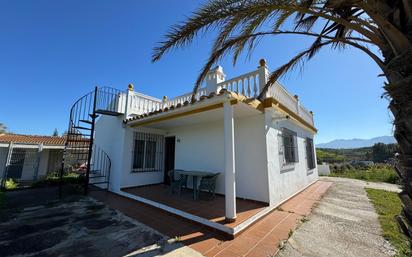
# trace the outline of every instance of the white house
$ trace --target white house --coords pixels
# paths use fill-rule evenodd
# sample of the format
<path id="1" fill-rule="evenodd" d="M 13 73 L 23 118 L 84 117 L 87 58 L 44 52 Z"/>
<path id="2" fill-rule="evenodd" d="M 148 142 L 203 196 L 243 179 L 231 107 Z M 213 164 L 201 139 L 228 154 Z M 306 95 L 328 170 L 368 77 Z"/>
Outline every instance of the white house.
<path id="1" fill-rule="evenodd" d="M 65 145 L 65 138 L 56 136 L 25 135 L 19 134 L 8 134 L 0 134 L 0 178 L 5 179 L 12 179 L 19 182 L 21 184 L 30 183 L 44 177 L 51 172 L 56 172 L 60 170 L 64 147 Z"/>
<path id="2" fill-rule="evenodd" d="M 162 209 L 233 235 L 238 233 L 285 201 L 315 182 L 318 177 L 313 139 L 316 132 L 313 119 L 313 113 L 304 108 L 297 97 L 288 93 L 284 87 L 278 83 L 273 84 L 261 101 L 257 99 L 262 87 L 266 84 L 269 72 L 263 59 L 258 69 L 226 81 L 222 67 L 218 66 L 208 73 L 204 87 L 196 94 L 195 101 L 191 102 L 191 93 L 169 99 L 165 97 L 160 99 L 135 92 L 131 84 L 126 92 L 118 97 L 127 103 L 125 108 L 119 106 L 119 116 L 102 116 L 98 118 L 95 127 L 95 143 L 107 153 L 111 160 L 111 169 L 109 185 L 110 191 Z M 224 201 L 224 210 L 225 222 L 217 222 L 177 207 L 145 196 L 130 193 L 127 188 L 140 187 L 144 190 L 149 190 L 150 186 L 165 183 L 169 169 L 178 169 L 194 171 L 206 171 L 219 174 L 216 185 L 216 192 Z M 231 223 L 236 221 L 239 213 L 236 199 L 244 199 L 263 204 L 262 208 L 252 215 L 230 226 Z M 190 178 L 188 187 L 193 188 Z"/>

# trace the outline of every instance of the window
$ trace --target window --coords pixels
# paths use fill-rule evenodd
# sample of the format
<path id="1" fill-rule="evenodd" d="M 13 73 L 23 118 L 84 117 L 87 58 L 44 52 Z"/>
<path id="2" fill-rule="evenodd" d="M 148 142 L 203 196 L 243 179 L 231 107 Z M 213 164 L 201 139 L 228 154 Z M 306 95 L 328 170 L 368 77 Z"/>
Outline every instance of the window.
<path id="1" fill-rule="evenodd" d="M 154 134 L 139 133 L 135 133 L 135 138 L 134 142 L 133 155 L 132 172 L 154 171 L 158 171 L 162 170 L 163 166 L 163 136 Z"/>
<path id="2" fill-rule="evenodd" d="M 306 138 L 306 145 L 307 161 L 307 165 L 309 170 L 314 169 L 316 166 L 315 161 L 314 150 L 313 143 L 313 139 L 309 138 Z"/>
<path id="3" fill-rule="evenodd" d="M 282 143 L 281 149 L 281 153 L 283 156 L 283 164 L 285 165 L 292 164 L 298 162 L 297 144 L 296 137 L 296 133 L 290 130 L 283 128 L 285 129 L 282 129 L 281 139 Z"/>

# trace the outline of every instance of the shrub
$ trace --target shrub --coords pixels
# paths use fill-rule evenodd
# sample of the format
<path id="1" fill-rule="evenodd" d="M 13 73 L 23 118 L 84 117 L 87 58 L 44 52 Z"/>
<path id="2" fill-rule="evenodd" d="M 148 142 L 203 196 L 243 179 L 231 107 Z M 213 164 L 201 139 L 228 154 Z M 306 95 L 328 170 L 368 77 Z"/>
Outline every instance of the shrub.
<path id="1" fill-rule="evenodd" d="M 10 178 L 6 180 L 5 185 L 6 190 L 12 190 L 17 188 L 18 187 L 18 183 L 16 182 L 11 178 Z"/>
<path id="2" fill-rule="evenodd" d="M 58 173 L 51 173 L 44 178 L 32 184 L 33 187 L 39 187 L 50 186 L 59 185 L 60 181 L 60 177 Z M 69 173 L 64 175 L 62 179 L 63 184 L 81 184 L 85 181 L 84 177 L 76 173 Z"/>
<path id="3" fill-rule="evenodd" d="M 351 178 L 369 181 L 380 182 L 392 183 L 394 184 L 399 182 L 398 177 L 393 167 L 389 165 L 385 164 L 381 165 L 373 165 L 366 167 L 350 169 L 343 171 L 332 171 L 330 176 Z"/>

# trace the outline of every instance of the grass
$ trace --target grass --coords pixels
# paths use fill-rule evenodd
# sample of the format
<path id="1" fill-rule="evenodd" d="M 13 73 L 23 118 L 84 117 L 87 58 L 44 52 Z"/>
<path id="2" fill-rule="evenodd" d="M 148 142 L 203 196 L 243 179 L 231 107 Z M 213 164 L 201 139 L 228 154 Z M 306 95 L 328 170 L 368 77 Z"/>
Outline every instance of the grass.
<path id="1" fill-rule="evenodd" d="M 328 176 L 339 177 L 350 178 L 373 182 L 383 182 L 395 184 L 398 183 L 398 177 L 393 167 L 387 166 L 372 166 L 365 169 L 352 169 L 340 171 L 334 171 Z"/>
<path id="2" fill-rule="evenodd" d="M 397 253 L 396 257 L 401 257 L 412 256 L 412 252 L 410 248 L 408 240 L 404 234 L 399 230 L 395 216 L 401 212 L 401 202 L 399 197 L 397 193 L 374 189 L 366 189 L 369 198 L 373 204 L 379 216 L 379 220 L 383 231 L 383 237 L 389 241 L 396 249 Z"/>

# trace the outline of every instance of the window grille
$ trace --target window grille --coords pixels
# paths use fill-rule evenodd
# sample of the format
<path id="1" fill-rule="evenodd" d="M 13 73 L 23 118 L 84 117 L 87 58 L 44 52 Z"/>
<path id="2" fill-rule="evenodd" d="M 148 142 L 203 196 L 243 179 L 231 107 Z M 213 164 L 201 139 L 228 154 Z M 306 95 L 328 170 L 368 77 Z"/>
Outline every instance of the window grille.
<path id="1" fill-rule="evenodd" d="M 134 142 L 132 156 L 132 172 L 150 172 L 163 171 L 164 159 L 164 138 L 162 135 L 146 133 L 138 132 L 134 132 Z"/>
<path id="2" fill-rule="evenodd" d="M 309 138 L 306 138 L 306 145 L 307 161 L 307 165 L 309 169 L 314 169 L 316 166 L 315 161 L 314 150 L 313 143 L 313 139 Z"/>
<path id="3" fill-rule="evenodd" d="M 282 143 L 281 150 L 281 155 L 283 155 L 283 164 L 286 165 L 298 162 L 298 155 L 297 142 L 296 133 L 290 130 L 284 128 L 283 130 L 282 128 L 281 139 Z"/>

